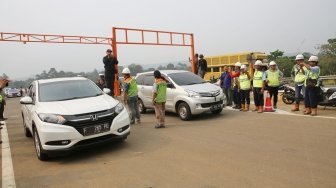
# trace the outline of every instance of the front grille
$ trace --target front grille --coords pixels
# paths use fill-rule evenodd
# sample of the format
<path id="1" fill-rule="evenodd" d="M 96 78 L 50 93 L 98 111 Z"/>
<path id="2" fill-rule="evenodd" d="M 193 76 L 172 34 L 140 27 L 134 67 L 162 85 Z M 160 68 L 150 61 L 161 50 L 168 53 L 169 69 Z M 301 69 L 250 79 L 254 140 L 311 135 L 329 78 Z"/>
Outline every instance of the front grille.
<path id="1" fill-rule="evenodd" d="M 80 141 L 73 146 L 82 146 L 98 143 L 106 141 L 111 139 L 119 137 L 116 135 L 110 134 L 108 135 L 102 136 L 93 138 Z"/>
<path id="2" fill-rule="evenodd" d="M 201 104 L 201 107 L 204 108 L 208 108 L 214 105 L 221 104 L 223 104 L 223 101 L 216 101 L 218 102 L 207 103 Z"/>
<path id="3" fill-rule="evenodd" d="M 83 130 L 83 128 L 100 124 L 108 123 L 110 129 L 110 127 L 114 119 L 117 115 L 116 113 L 111 113 L 110 109 L 105 111 L 102 111 L 89 113 L 76 115 L 67 115 L 63 116 L 67 121 L 63 124 L 65 125 L 74 127 L 80 134 L 84 135 Z M 89 117 L 92 115 L 96 115 L 97 119 L 93 120 Z"/>
<path id="4" fill-rule="evenodd" d="M 203 92 L 205 93 L 200 92 L 199 94 L 203 97 L 215 97 L 219 95 L 220 93 L 220 92 L 218 89 L 217 91 L 209 92 Z"/>

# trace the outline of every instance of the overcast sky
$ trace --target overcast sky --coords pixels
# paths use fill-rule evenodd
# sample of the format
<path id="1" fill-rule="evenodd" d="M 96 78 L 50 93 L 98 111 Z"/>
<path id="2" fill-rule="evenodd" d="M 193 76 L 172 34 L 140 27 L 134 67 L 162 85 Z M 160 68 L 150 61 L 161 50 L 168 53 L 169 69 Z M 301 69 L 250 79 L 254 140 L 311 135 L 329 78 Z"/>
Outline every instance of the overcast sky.
<path id="1" fill-rule="evenodd" d="M 336 38 L 336 0 L 203 0 L 184 1 L 180 0 L 90 0 L 28 0 L 0 0 L 0 32 L 32 33 L 37 34 L 55 34 L 111 37 L 111 27 L 125 27 L 194 33 L 196 52 L 201 53 L 208 56 L 249 51 L 269 52 L 279 49 L 287 53 L 306 52 L 317 53 L 316 46 L 326 43 L 328 38 Z M 0 41 L 0 76 L 3 72 L 12 79 L 18 79 L 33 76 L 51 68 L 55 68 L 59 71 L 88 72 L 95 69 L 103 70 L 102 58 L 109 46 L 103 45 L 86 45 L 70 44 L 22 43 Z M 132 63 L 143 64 L 156 64 L 186 60 L 190 55 L 190 49 L 186 47 L 156 47 L 124 45 L 118 45 L 118 57 L 121 65 L 127 65 Z"/>

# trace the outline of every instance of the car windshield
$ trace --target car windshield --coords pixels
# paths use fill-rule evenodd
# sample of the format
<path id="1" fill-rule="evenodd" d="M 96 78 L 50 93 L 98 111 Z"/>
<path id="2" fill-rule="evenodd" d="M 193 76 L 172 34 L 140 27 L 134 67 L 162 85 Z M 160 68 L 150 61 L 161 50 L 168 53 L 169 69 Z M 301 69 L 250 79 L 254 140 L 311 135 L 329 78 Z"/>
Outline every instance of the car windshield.
<path id="1" fill-rule="evenodd" d="M 20 91 L 16 89 L 11 89 L 7 91 L 9 92 L 7 93 L 18 93 Z"/>
<path id="2" fill-rule="evenodd" d="M 181 72 L 179 73 L 172 73 L 167 75 L 176 83 L 176 84 L 181 86 L 186 85 L 188 85 L 201 84 L 206 82 L 200 77 L 190 72 Z"/>
<path id="3" fill-rule="evenodd" d="M 94 84 L 89 80 L 73 80 L 69 81 L 62 81 L 58 82 L 44 83 L 39 85 L 39 101 L 42 102 L 62 101 L 75 99 L 82 98 L 93 97 L 95 96 L 102 95 L 102 91 Z"/>

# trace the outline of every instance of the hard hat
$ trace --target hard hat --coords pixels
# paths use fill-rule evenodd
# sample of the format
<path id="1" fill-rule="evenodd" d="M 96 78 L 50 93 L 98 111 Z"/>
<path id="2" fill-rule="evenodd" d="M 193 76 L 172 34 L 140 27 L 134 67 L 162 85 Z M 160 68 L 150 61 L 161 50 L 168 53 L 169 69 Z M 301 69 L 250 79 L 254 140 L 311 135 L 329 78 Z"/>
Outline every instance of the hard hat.
<path id="1" fill-rule="evenodd" d="M 296 61 L 299 60 L 303 60 L 304 58 L 305 57 L 301 54 L 298 54 L 295 59 Z"/>
<path id="2" fill-rule="evenodd" d="M 246 69 L 248 67 L 246 65 L 242 65 L 241 64 L 240 69 Z"/>
<path id="3" fill-rule="evenodd" d="M 257 60 L 254 65 L 262 65 L 262 62 L 259 60 Z"/>
<path id="4" fill-rule="evenodd" d="M 268 64 L 271 66 L 275 65 L 277 64 L 273 61 L 272 61 Z"/>
<path id="5" fill-rule="evenodd" d="M 155 70 L 154 73 L 154 77 L 161 77 L 161 74 L 159 70 Z"/>
<path id="6" fill-rule="evenodd" d="M 125 68 L 122 70 L 122 74 L 130 74 L 130 72 L 129 68 Z"/>
<path id="7" fill-rule="evenodd" d="M 235 65 L 235 66 L 240 67 L 241 65 L 241 63 L 240 62 L 236 62 Z"/>
<path id="8" fill-rule="evenodd" d="M 318 62 L 318 57 L 316 56 L 311 56 L 308 61 L 311 62 Z"/>

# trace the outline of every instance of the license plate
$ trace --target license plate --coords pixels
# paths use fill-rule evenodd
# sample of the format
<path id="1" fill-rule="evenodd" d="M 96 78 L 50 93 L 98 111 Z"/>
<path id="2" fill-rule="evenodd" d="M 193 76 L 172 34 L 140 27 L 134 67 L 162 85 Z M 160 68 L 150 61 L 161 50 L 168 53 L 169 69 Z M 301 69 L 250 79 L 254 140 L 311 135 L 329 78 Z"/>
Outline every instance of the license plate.
<path id="1" fill-rule="evenodd" d="M 221 109 L 221 104 L 215 104 L 217 105 L 212 105 L 211 108 L 211 110 L 217 110 Z"/>
<path id="2" fill-rule="evenodd" d="M 83 130 L 83 134 L 84 136 L 88 136 L 101 133 L 106 132 L 108 132 L 110 130 L 109 123 L 102 123 L 104 124 L 92 125 L 94 126 L 84 127 Z"/>

